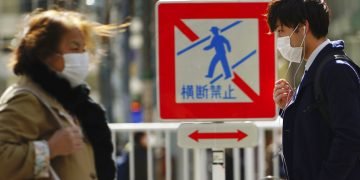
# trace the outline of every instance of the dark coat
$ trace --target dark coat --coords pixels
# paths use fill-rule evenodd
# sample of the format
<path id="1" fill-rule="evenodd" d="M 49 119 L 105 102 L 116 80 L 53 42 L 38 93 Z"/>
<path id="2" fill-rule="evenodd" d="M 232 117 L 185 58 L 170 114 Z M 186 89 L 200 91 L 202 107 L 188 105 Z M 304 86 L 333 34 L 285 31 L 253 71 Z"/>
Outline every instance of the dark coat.
<path id="1" fill-rule="evenodd" d="M 309 69 L 305 74 L 302 81 L 299 86 L 297 94 L 293 98 L 293 100 L 283 114 L 283 149 L 290 180 L 360 180 L 360 89 L 359 80 L 353 68 L 346 61 L 338 60 L 331 61 L 324 66 L 322 73 L 321 89 L 323 90 L 326 101 L 325 109 L 328 111 L 332 128 L 328 126 L 319 109 L 314 106 L 315 102 L 314 95 L 314 77 L 320 62 L 326 55 L 335 50 L 343 50 L 344 46 L 343 41 L 334 41 L 323 49 L 318 55 Z"/>

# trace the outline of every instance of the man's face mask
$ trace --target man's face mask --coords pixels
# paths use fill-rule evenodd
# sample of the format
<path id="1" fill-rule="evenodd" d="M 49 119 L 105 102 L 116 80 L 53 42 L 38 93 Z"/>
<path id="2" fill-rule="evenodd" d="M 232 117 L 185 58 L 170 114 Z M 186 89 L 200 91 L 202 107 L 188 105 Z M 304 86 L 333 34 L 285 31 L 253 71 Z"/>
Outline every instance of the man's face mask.
<path id="1" fill-rule="evenodd" d="M 304 26 L 304 36 L 300 45 L 300 47 L 292 47 L 290 41 L 290 39 L 299 26 L 300 25 L 297 25 L 293 32 L 290 35 L 290 36 L 279 37 L 277 40 L 277 47 L 282 56 L 286 59 L 291 62 L 300 63 L 302 59 L 302 58 L 303 46 L 306 35 L 305 28 Z"/>

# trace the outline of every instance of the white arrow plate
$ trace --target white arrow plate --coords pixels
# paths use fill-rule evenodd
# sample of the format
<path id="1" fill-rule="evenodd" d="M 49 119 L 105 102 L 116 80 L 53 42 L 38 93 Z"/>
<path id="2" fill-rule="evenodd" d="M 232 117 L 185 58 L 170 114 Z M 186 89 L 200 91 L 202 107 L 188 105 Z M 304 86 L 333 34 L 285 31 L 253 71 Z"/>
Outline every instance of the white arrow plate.
<path id="1" fill-rule="evenodd" d="M 183 148 L 230 148 L 251 147 L 256 146 L 258 141 L 258 130 L 256 126 L 252 123 L 202 123 L 198 124 L 192 123 L 185 123 L 180 125 L 177 136 L 178 140 L 178 145 Z"/>

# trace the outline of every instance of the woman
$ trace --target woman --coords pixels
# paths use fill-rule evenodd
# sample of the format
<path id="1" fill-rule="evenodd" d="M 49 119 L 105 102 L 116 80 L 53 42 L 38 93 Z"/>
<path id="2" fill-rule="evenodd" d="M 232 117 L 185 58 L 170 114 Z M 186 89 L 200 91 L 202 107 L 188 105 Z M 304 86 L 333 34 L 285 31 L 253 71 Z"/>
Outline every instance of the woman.
<path id="1" fill-rule="evenodd" d="M 0 179 L 49 179 L 82 180 L 91 179 L 110 180 L 115 178 L 115 168 L 112 153 L 113 149 L 111 141 L 111 134 L 107 124 L 104 110 L 89 97 L 89 89 L 83 84 L 88 71 L 89 57 L 95 57 L 94 34 L 109 35 L 111 28 L 88 21 L 78 13 L 58 10 L 49 10 L 31 15 L 25 32 L 14 52 L 14 57 L 11 64 L 14 72 L 19 78 L 19 82 L 8 88 L 0 100 Z"/>

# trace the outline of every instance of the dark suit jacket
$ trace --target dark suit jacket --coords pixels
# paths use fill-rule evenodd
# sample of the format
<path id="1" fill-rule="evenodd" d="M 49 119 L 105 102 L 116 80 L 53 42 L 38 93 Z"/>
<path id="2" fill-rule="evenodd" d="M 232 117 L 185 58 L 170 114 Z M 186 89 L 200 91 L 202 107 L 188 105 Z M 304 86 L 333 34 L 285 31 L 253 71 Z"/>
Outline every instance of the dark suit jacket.
<path id="1" fill-rule="evenodd" d="M 360 89 L 359 80 L 351 65 L 347 61 L 338 60 L 331 61 L 324 66 L 322 76 L 321 87 L 324 93 L 326 101 L 325 109 L 328 111 L 332 128 L 327 125 L 318 108 L 314 106 L 315 102 L 314 97 L 314 79 L 315 73 L 319 65 L 319 61 L 332 51 L 337 50 L 343 50 L 344 45 L 342 41 L 333 41 L 320 52 L 309 69 L 305 74 L 301 83 L 297 94 L 294 99 L 282 115 L 284 119 L 283 128 L 283 149 L 290 180 L 360 180 Z"/>

